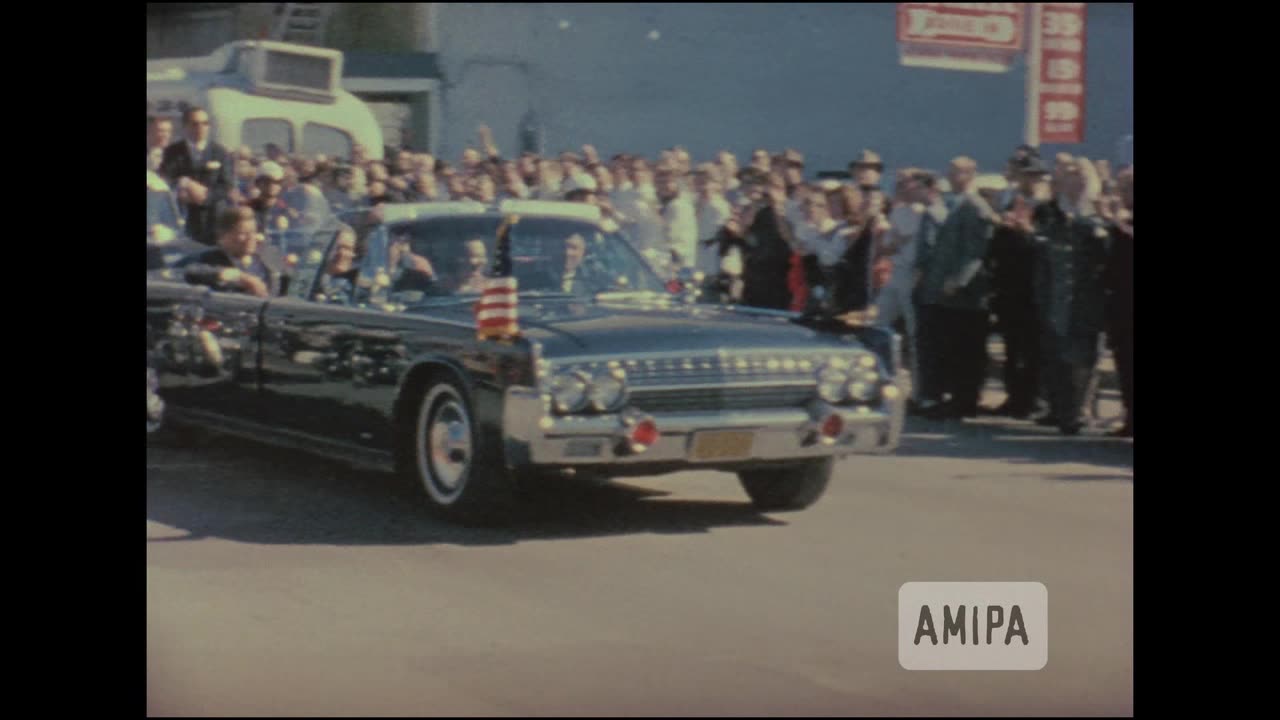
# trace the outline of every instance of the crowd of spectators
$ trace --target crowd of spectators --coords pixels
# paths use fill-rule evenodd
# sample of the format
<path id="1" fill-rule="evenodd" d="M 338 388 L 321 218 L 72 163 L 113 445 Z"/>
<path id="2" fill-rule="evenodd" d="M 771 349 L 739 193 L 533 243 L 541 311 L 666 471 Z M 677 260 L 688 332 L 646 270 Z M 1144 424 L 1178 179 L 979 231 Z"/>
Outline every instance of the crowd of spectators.
<path id="1" fill-rule="evenodd" d="M 663 151 L 655 158 L 623 153 L 604 159 L 590 144 L 551 158 L 528 152 L 504 158 L 487 128 L 480 127 L 477 146 L 464 150 L 457 163 L 409 149 L 387 149 L 384 160 L 372 159 L 357 145 L 349 158 L 287 156 L 279 147 L 224 149 L 209 141 L 208 114 L 196 107 L 183 115 L 183 139 L 175 140 L 172 120 L 152 120 L 148 127 L 148 166 L 173 184 L 194 239 L 212 245 L 216 213 L 229 207 L 251 210 L 259 230 L 272 231 L 318 222 L 328 214 L 392 203 L 461 200 L 494 203 L 508 198 L 575 201 L 593 204 L 662 273 L 700 278 L 703 301 L 733 303 L 841 318 L 846 323 L 894 327 L 904 334 L 913 376 L 912 412 L 937 419 L 971 417 L 985 412 L 1037 420 L 1073 435 L 1088 423 L 1103 334 L 1112 344 L 1127 414 L 1119 435 L 1132 436 L 1132 165 L 1113 171 L 1109 163 L 1058 153 L 1049 166 L 1034 147 L 1018 146 L 1001 173 L 981 175 L 974 159 L 956 156 L 944 173 L 907 167 L 887 181 L 881 156 L 866 149 L 835 177 L 807 180 L 804 158 L 798 151 L 755 149 L 744 167 L 726 150 L 699 164 L 680 146 Z M 1009 401 L 996 409 L 977 404 L 988 364 L 986 342 L 993 329 L 1005 341 L 1004 380 Z"/>

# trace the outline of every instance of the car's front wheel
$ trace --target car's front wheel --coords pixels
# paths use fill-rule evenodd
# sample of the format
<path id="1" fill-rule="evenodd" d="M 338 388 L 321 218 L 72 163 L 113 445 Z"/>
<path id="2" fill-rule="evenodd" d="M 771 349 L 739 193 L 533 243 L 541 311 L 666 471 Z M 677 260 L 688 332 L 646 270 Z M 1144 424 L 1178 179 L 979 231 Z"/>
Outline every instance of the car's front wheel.
<path id="1" fill-rule="evenodd" d="M 756 507 L 762 510 L 799 510 L 810 506 L 824 494 L 834 467 L 834 460 L 830 458 L 820 459 L 794 466 L 740 471 L 738 475 L 742 485 Z"/>
<path id="2" fill-rule="evenodd" d="M 417 479 L 434 508 L 461 520 L 486 524 L 508 520 L 515 503 L 514 485 L 509 472 L 498 463 L 486 461 L 480 442 L 479 430 L 466 396 L 453 381 L 437 382 L 429 388 L 419 408 L 414 431 L 414 468 Z"/>

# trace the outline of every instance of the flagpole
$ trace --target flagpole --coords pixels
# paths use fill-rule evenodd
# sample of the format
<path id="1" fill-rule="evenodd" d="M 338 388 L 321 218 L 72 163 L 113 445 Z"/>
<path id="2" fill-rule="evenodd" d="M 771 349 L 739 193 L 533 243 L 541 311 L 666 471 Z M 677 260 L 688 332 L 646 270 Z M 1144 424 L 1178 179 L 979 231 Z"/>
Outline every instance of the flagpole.
<path id="1" fill-rule="evenodd" d="M 1026 65 L 1027 69 L 1026 97 L 1027 101 L 1025 128 L 1024 135 L 1026 144 L 1037 148 L 1040 143 L 1040 92 L 1042 28 L 1041 3 L 1028 3 L 1030 28 L 1028 56 Z"/>

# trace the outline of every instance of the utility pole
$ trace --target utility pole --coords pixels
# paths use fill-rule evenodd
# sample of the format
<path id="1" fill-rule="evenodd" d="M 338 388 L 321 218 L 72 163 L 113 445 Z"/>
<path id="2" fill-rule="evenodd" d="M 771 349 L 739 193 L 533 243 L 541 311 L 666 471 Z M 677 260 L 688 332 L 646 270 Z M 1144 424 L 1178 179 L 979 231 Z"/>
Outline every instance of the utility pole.
<path id="1" fill-rule="evenodd" d="M 1030 28 L 1027 63 L 1026 97 L 1027 101 L 1024 141 L 1029 146 L 1038 147 L 1040 143 L 1039 123 L 1040 107 L 1040 93 L 1042 26 L 1041 3 L 1028 3 Z"/>

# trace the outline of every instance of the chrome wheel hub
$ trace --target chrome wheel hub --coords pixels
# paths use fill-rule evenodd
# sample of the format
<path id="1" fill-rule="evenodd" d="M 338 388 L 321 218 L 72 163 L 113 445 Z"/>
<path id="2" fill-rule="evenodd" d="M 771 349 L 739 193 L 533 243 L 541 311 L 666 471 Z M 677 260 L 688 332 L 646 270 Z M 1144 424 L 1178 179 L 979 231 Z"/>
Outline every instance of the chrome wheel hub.
<path id="1" fill-rule="evenodd" d="M 434 416 L 427 433 L 428 451 L 432 466 L 434 478 L 446 492 L 451 492 L 460 487 L 472 459 L 471 428 L 465 412 L 455 400 L 449 399 L 443 402 Z"/>

